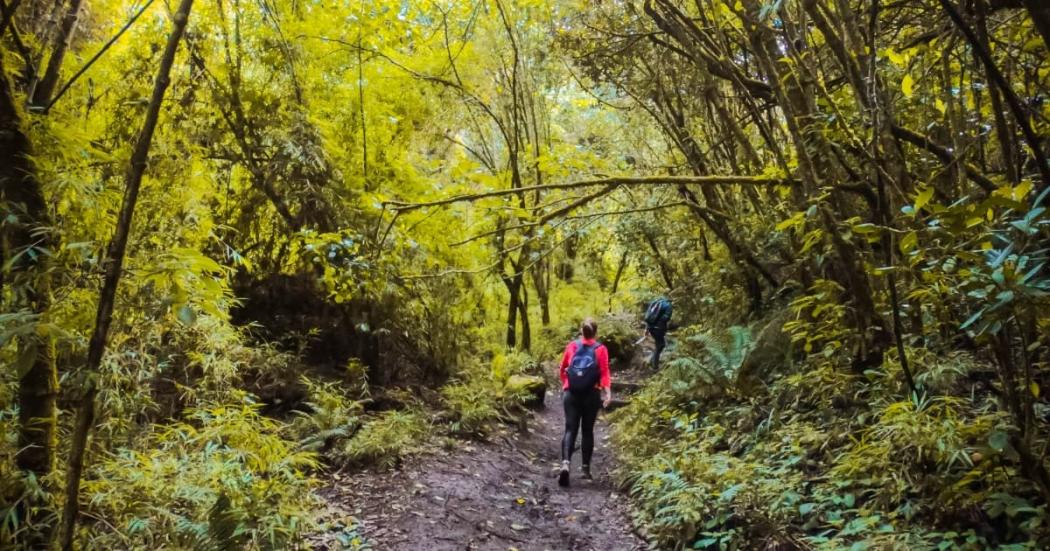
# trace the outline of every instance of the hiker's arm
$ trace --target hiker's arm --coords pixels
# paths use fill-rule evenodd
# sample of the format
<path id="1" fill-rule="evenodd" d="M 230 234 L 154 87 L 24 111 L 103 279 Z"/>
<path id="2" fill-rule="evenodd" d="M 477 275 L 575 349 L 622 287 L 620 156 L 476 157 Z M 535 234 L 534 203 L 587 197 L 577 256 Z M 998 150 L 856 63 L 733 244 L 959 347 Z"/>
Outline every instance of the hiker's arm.
<path id="1" fill-rule="evenodd" d="M 570 342 L 566 347 L 560 364 L 559 375 L 562 385 L 562 390 L 568 387 L 568 379 L 566 371 L 574 351 L 574 343 Z"/>
<path id="2" fill-rule="evenodd" d="M 611 375 L 609 367 L 609 362 L 608 351 L 605 346 L 601 346 L 595 353 L 599 365 L 600 377 L 599 387 L 601 388 L 603 407 L 607 407 L 611 401 Z"/>

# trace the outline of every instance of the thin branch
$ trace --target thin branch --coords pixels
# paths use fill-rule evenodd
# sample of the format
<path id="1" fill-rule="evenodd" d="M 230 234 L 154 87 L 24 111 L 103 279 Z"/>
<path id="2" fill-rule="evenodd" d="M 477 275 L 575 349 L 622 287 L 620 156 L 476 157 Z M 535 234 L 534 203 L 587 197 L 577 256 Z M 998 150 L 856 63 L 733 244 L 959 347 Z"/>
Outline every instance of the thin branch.
<path id="1" fill-rule="evenodd" d="M 906 128 L 894 124 L 891 128 L 892 134 L 897 138 L 921 148 L 931 153 L 940 159 L 945 165 L 950 165 L 960 161 L 948 149 L 934 142 L 928 137 Z M 968 177 L 988 193 L 992 192 L 998 187 L 970 163 L 961 163 Z"/>
<path id="2" fill-rule="evenodd" d="M 381 237 L 376 245 L 376 249 L 377 253 L 382 250 L 383 245 L 401 213 L 399 211 L 395 211 L 393 216 L 390 222 L 387 226 Z"/>
<path id="3" fill-rule="evenodd" d="M 631 214 L 661 210 L 682 206 L 689 206 L 690 203 L 683 201 L 674 201 L 676 202 L 665 203 L 646 207 L 642 207 L 630 209 L 613 211 L 603 211 L 592 213 L 569 216 L 565 220 L 584 219 L 599 217 L 626 215 Z"/>
<path id="4" fill-rule="evenodd" d="M 618 184 L 611 184 L 606 186 L 602 189 L 594 193 L 584 196 L 573 202 L 559 209 L 546 214 L 542 215 L 538 221 L 539 224 L 543 224 L 552 219 L 563 216 L 585 204 L 593 200 L 612 192 L 618 188 Z"/>
<path id="5" fill-rule="evenodd" d="M 483 155 L 478 151 L 461 141 L 446 133 L 442 136 L 450 142 L 463 148 L 464 149 L 478 160 L 492 173 L 496 173 L 497 171 L 492 160 Z"/>
<path id="6" fill-rule="evenodd" d="M 0 20 L 0 38 L 5 31 L 6 31 L 8 24 L 13 21 L 14 15 L 21 4 L 21 0 L 13 0 L 10 6 L 8 6 L 1 0 L 0 1 L 0 12 L 2 12 L 2 20 Z"/>
<path id="7" fill-rule="evenodd" d="M 442 277 L 449 275 L 474 275 L 486 272 L 502 266 L 504 259 L 502 255 L 513 251 L 525 245 L 523 244 L 500 252 L 501 258 L 497 261 L 484 267 L 472 270 L 454 269 L 428 274 L 416 274 L 400 276 L 396 276 L 399 280 L 428 279 Z M 503 274 L 503 277 L 512 278 L 523 274 L 557 250 L 567 241 L 576 236 L 587 227 L 599 219 L 595 218 L 585 222 L 570 232 L 562 239 L 558 241 L 545 251 L 533 258 L 531 262 L 523 266 L 513 265 L 516 271 L 510 274 Z"/>
<path id="8" fill-rule="evenodd" d="M 503 120 L 495 113 L 493 109 L 478 96 L 469 90 L 460 82 L 454 82 L 445 78 L 421 73 L 399 62 L 388 55 L 376 49 L 364 47 L 339 39 L 330 37 L 302 34 L 296 38 L 308 38 L 338 44 L 353 50 L 359 49 L 381 58 L 415 78 L 423 81 L 438 84 L 458 92 L 467 100 L 477 105 L 497 126 L 507 143 L 511 143 L 512 141 Z"/>
<path id="9" fill-rule="evenodd" d="M 605 195 L 613 191 L 619 187 L 615 185 L 610 185 L 597 192 L 581 197 L 569 204 L 557 210 L 543 215 L 536 221 L 491 230 L 468 238 L 450 245 L 450 247 L 456 247 L 493 235 L 505 232 L 508 230 L 531 228 L 544 225 L 551 220 L 564 215 L 597 198 Z"/>
<path id="10" fill-rule="evenodd" d="M 50 110 L 77 80 L 81 76 L 121 37 L 152 4 L 155 0 L 148 0 L 107 43 L 79 69 L 63 86 L 48 103 L 44 108 L 45 112 Z"/>
<path id="11" fill-rule="evenodd" d="M 714 175 L 710 176 L 658 176 L 636 177 L 614 177 L 565 183 L 537 185 L 505 190 L 496 190 L 471 194 L 463 194 L 429 202 L 413 203 L 397 201 L 386 201 L 381 204 L 394 210 L 408 211 L 435 206 L 441 206 L 461 202 L 469 202 L 486 198 L 513 195 L 534 190 L 569 189 L 598 186 L 643 186 L 676 185 L 747 185 L 770 186 L 781 185 L 794 186 L 799 185 L 799 181 L 791 178 L 777 178 L 757 176 L 725 175 Z"/>

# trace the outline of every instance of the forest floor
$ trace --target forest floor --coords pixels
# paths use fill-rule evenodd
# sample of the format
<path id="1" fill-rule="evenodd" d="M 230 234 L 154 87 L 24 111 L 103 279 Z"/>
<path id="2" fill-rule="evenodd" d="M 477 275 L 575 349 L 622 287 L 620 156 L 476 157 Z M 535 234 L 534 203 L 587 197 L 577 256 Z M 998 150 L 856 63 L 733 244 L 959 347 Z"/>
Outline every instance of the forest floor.
<path id="1" fill-rule="evenodd" d="M 579 478 L 579 453 L 574 454 L 571 487 L 558 487 L 556 477 L 560 462 L 560 441 L 563 430 L 563 414 L 557 389 L 550 389 L 545 396 L 545 407 L 533 414 L 524 432 L 508 428 L 483 442 L 459 443 L 454 449 L 416 455 L 405 460 L 400 469 L 385 473 L 364 472 L 334 477 L 321 494 L 358 521 L 358 531 L 373 549 L 380 550 L 569 550 L 631 550 L 647 548 L 642 539 L 635 534 L 627 511 L 627 497 L 618 491 L 610 474 L 617 458 L 609 442 L 609 427 L 603 412 L 597 424 L 592 482 Z"/>

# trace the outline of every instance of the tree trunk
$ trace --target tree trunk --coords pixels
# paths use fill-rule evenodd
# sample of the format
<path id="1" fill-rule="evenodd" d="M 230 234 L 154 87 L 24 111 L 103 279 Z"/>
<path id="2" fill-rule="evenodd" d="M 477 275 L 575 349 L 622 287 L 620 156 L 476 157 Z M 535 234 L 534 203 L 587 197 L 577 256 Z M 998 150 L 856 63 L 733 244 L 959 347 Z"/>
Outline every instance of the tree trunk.
<path id="1" fill-rule="evenodd" d="M 39 228 L 50 225 L 48 210 L 32 158 L 31 143 L 21 127 L 21 119 L 3 63 L 0 58 L 0 201 L 10 210 L 4 215 L 15 220 L 6 222 L 2 238 L 4 256 L 0 261 L 7 267 L 4 281 L 9 284 L 21 284 L 25 291 L 23 298 L 14 302 L 16 307 L 27 306 L 37 318 L 38 327 L 45 327 L 50 303 L 50 277 L 46 272 L 48 255 L 37 252 L 52 248 L 53 240 L 50 231 L 34 234 Z M 19 468 L 40 478 L 49 474 L 53 468 L 56 448 L 58 378 L 54 352 L 54 340 L 46 333 L 39 330 L 19 341 L 18 373 L 19 435 L 16 463 Z M 12 296 L 19 296 L 19 287 L 12 287 Z"/>
<path id="2" fill-rule="evenodd" d="M 506 334 L 506 346 L 513 349 L 517 343 L 516 336 L 519 302 L 519 287 L 515 282 L 514 278 L 510 276 L 503 276 L 503 281 L 509 293 Z"/>
<path id="3" fill-rule="evenodd" d="M 566 239 L 563 245 L 564 255 L 564 259 L 559 262 L 556 274 L 560 280 L 571 283 L 575 274 L 575 262 L 577 255 L 577 248 L 579 239 L 578 235 L 574 234 Z"/>
<path id="4" fill-rule="evenodd" d="M 685 199 L 693 213 L 712 230 L 725 245 L 734 263 L 738 266 L 745 281 L 749 285 L 750 281 L 749 266 L 759 273 L 774 289 L 778 286 L 778 282 L 750 251 L 741 245 L 730 229 L 726 220 L 711 216 L 702 208 L 695 194 L 684 185 L 678 185 L 678 192 Z M 685 112 L 669 100 L 661 87 L 656 99 L 656 107 L 668 119 L 664 121 L 656 117 L 658 122 L 673 139 L 675 144 L 685 157 L 694 175 L 701 176 L 710 173 L 701 148 L 687 128 Z M 722 202 L 715 190 L 706 186 L 700 189 L 707 206 L 716 209 L 723 209 Z M 748 285 L 749 294 L 754 298 L 754 289 Z M 761 288 L 757 288 L 760 296 Z"/>
<path id="5" fill-rule="evenodd" d="M 516 277 L 518 281 L 517 285 L 520 291 L 521 299 L 520 297 L 519 311 L 522 329 L 521 349 L 527 351 L 531 350 L 531 328 L 528 307 L 528 297 L 527 286 L 524 281 L 523 275 L 519 273 Z"/>
<path id="6" fill-rule="evenodd" d="M 988 86 L 987 88 L 996 125 L 996 134 L 1000 150 L 1000 157 L 1008 182 L 1014 185 L 1020 182 L 1020 171 L 1017 165 L 1016 138 L 1005 116 L 1000 90 L 994 86 Z M 978 0 L 976 4 L 977 16 L 977 32 L 983 46 L 990 49 L 990 40 L 987 25 L 987 6 L 984 0 Z M 992 77 L 985 67 L 985 77 L 988 82 L 992 82 Z"/>
<path id="7" fill-rule="evenodd" d="M 549 279 L 546 274 L 549 274 L 549 263 L 545 260 L 536 264 L 531 271 L 534 285 L 541 310 L 541 322 L 544 327 L 550 325 L 549 290 Z"/>
<path id="8" fill-rule="evenodd" d="M 546 294 L 543 305 L 544 311 L 543 315 L 544 317 L 543 322 L 544 326 L 548 326 L 551 322 L 550 315 L 550 308 L 549 303 L 552 286 L 552 282 L 550 261 L 549 260 L 545 262 L 544 277 L 544 286 L 546 290 Z"/>
<path id="9" fill-rule="evenodd" d="M 629 256 L 629 250 L 625 250 L 620 259 L 614 278 L 611 290 L 610 295 L 615 295 L 623 274 L 628 264 Z"/>
<path id="10" fill-rule="evenodd" d="M 663 256 L 655 240 L 652 235 L 646 232 L 643 236 L 652 251 L 660 269 L 660 272 L 667 289 L 670 290 L 674 288 L 673 269 L 667 262 Z"/>
<path id="11" fill-rule="evenodd" d="M 55 39 L 55 44 L 44 75 L 33 91 L 31 103 L 35 106 L 47 106 L 58 83 L 64 57 L 72 42 L 79 16 L 83 0 L 71 0 L 71 3 L 64 17 L 58 34 Z"/>
<path id="12" fill-rule="evenodd" d="M 940 0 L 940 4 L 982 62 L 992 83 L 999 88 L 1025 139 L 1041 176 L 1042 184 L 1039 189 L 1050 186 L 1050 166 L 1039 135 L 1036 134 L 1031 124 L 1028 107 L 1021 100 L 996 65 L 990 51 L 984 47 L 974 30 L 966 23 L 955 4 L 950 0 Z M 1036 3 L 1045 5 L 1045 0 L 1026 0 L 1030 13 L 1039 25 L 1039 15 L 1050 15 L 1050 7 L 1037 7 Z"/>
<path id="13" fill-rule="evenodd" d="M 62 516 L 61 548 L 65 551 L 72 551 L 79 504 L 79 489 L 88 437 L 94 422 L 94 402 L 97 390 L 94 374 L 99 370 L 105 348 L 126 249 L 142 179 L 147 165 L 149 151 L 165 94 L 170 82 L 170 74 L 178 47 L 186 26 L 193 0 L 182 0 L 173 18 L 173 26 L 163 53 L 143 126 L 135 144 L 125 177 L 126 187 L 114 235 L 108 246 L 104 267 L 105 273 L 99 300 L 94 331 L 90 340 L 85 371 L 88 375 L 72 438 L 67 475 L 66 500 Z"/>

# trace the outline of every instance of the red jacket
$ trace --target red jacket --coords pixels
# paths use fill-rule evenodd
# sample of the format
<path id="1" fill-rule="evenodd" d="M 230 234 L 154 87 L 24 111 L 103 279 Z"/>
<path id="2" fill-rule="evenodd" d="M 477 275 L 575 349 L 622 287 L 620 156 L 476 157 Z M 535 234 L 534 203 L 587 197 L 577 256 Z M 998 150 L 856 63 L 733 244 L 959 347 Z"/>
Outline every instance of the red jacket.
<path id="1" fill-rule="evenodd" d="M 600 374 L 600 380 L 597 387 L 601 389 L 610 388 L 611 382 L 608 353 L 605 345 L 599 345 L 595 350 L 595 356 L 599 366 Z M 567 373 L 567 369 L 570 364 L 578 348 L 577 341 L 573 340 L 566 346 L 560 366 L 560 377 L 563 390 L 567 390 L 569 385 Z M 583 339 L 583 343 L 589 346 L 593 346 L 596 342 L 596 339 Z"/>

